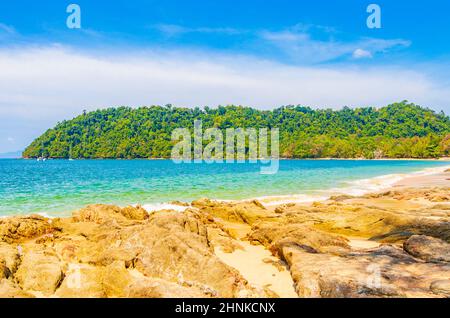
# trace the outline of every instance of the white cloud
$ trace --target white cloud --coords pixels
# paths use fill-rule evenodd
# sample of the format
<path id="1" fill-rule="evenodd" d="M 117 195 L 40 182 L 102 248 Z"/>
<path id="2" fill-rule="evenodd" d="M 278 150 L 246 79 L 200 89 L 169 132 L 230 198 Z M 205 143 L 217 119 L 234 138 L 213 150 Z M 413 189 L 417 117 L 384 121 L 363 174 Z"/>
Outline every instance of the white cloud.
<path id="1" fill-rule="evenodd" d="M 357 59 L 366 58 L 373 58 L 372 53 L 366 50 L 361 49 L 357 48 L 353 53 L 353 58 Z"/>
<path id="2" fill-rule="evenodd" d="M 403 39 L 388 39 L 362 38 L 357 40 L 344 42 L 335 40 L 332 36 L 324 40 L 314 38 L 311 33 L 298 28 L 293 28 L 278 32 L 266 31 L 261 31 L 260 37 L 270 43 L 289 56 L 295 61 L 303 64 L 318 63 L 332 61 L 339 58 L 351 57 L 355 57 L 355 52 L 360 53 L 370 52 L 371 57 L 377 53 L 385 53 L 389 51 L 407 47 L 411 45 L 411 42 Z M 330 31 L 324 32 L 326 34 L 330 34 Z"/>
<path id="3" fill-rule="evenodd" d="M 15 49 L 0 49 L 0 126 L 0 139 L 6 140 L 6 136 L 15 136 L 17 146 L 26 146 L 32 139 L 58 121 L 71 118 L 85 110 L 124 105 L 136 106 L 171 103 L 176 106 L 213 106 L 231 104 L 239 104 L 265 109 L 290 104 L 300 104 L 315 107 L 370 106 L 382 106 L 405 99 L 440 110 L 450 111 L 447 104 L 450 99 L 450 84 L 411 68 L 377 66 L 364 68 L 349 64 L 331 67 L 314 67 L 292 66 L 245 56 L 230 55 L 196 54 L 181 51 L 163 52 L 146 51 L 136 52 L 130 51 L 122 55 L 111 53 L 93 54 L 74 51 L 64 47 L 22 48 Z M 8 150 L 7 146 L 0 143 L 0 150 Z"/>
<path id="4" fill-rule="evenodd" d="M 157 53 L 150 51 L 117 55 L 105 53 L 101 56 L 77 52 L 61 47 L 0 50 L 0 114 L 14 114 L 25 117 L 34 116 L 53 116 L 60 119 L 70 114 L 75 114 L 83 110 L 116 105 L 173 104 L 181 106 L 194 106 L 228 104 L 242 104 L 267 108 L 287 104 L 305 104 L 322 107 L 328 106 L 333 107 L 367 105 L 384 105 L 390 102 L 406 99 L 437 106 L 449 97 L 449 93 L 439 87 L 433 80 L 417 71 L 386 67 L 362 68 L 347 65 L 338 67 L 310 67 L 290 66 L 243 56 L 193 55 L 185 52 Z"/>
<path id="5" fill-rule="evenodd" d="M 216 34 L 235 35 L 247 32 L 247 31 L 237 29 L 228 27 L 219 28 L 203 27 L 187 27 L 179 25 L 171 24 L 159 24 L 151 27 L 159 31 L 167 36 L 176 36 L 191 33 L 197 33 Z"/>
<path id="6" fill-rule="evenodd" d="M 7 137 L 7 141 L 10 143 L 14 143 L 15 141 L 16 140 L 12 137 Z"/>

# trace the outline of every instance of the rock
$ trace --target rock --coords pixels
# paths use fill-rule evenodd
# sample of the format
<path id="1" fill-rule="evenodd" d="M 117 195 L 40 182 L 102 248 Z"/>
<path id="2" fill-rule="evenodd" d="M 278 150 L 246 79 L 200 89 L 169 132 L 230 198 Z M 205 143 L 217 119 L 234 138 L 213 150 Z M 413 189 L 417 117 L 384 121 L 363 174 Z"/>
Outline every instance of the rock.
<path id="1" fill-rule="evenodd" d="M 185 207 L 189 207 L 190 205 L 189 203 L 178 201 L 171 201 L 170 204 L 173 205 L 181 206 Z"/>
<path id="2" fill-rule="evenodd" d="M 45 295 L 52 295 L 63 279 L 62 267 L 57 256 L 53 252 L 49 251 L 38 250 L 36 251 L 32 251 L 26 252 L 18 269 L 14 276 L 23 289 L 28 290 L 41 292 Z"/>
<path id="3" fill-rule="evenodd" d="M 102 284 L 107 297 L 114 297 L 114 298 L 126 296 L 126 289 L 128 285 L 132 282 L 132 277 L 126 268 L 125 263 L 120 261 L 117 261 L 112 264 L 106 267 L 104 270 L 102 278 Z"/>
<path id="4" fill-rule="evenodd" d="M 191 205 L 198 208 L 213 207 L 217 205 L 217 203 L 207 198 L 201 198 L 203 199 L 196 200 L 191 203 Z"/>
<path id="5" fill-rule="evenodd" d="M 450 262 L 450 244 L 440 239 L 435 238 L 423 235 L 412 235 L 408 240 L 403 243 L 404 250 L 415 257 L 419 258 L 428 262 Z"/>
<path id="6" fill-rule="evenodd" d="M 149 219 L 150 223 L 137 232 L 129 233 L 134 243 L 143 247 L 134 262 L 134 267 L 146 276 L 157 277 L 186 286 L 191 286 L 203 289 L 209 289 L 220 297 L 234 297 L 242 289 L 246 289 L 246 282 L 237 271 L 222 263 L 213 253 L 212 249 L 208 244 L 205 225 L 200 220 L 186 213 L 182 214 L 178 213 L 164 214 L 156 213 Z"/>
<path id="7" fill-rule="evenodd" d="M 431 283 L 430 288 L 432 292 L 436 294 L 445 296 L 449 298 L 450 298 L 450 279 L 446 279 L 448 280 L 438 280 Z"/>
<path id="8" fill-rule="evenodd" d="M 112 219 L 125 219 L 121 213 L 121 208 L 116 206 L 106 205 L 90 205 L 73 213 L 73 217 L 74 221 L 79 222 L 88 222 L 103 223 Z"/>
<path id="9" fill-rule="evenodd" d="M 302 246 L 310 251 L 319 251 L 329 246 L 336 246 L 348 249 L 349 247 L 348 242 L 345 238 L 323 232 L 302 224 L 289 224 L 279 223 L 275 224 L 269 223 L 262 223 L 252 229 L 248 236 L 249 241 L 257 241 L 268 248 L 274 253 L 277 254 L 284 246 Z"/>
<path id="10" fill-rule="evenodd" d="M 31 296 L 66 297 L 276 297 L 267 284 L 252 287 L 238 271 L 222 262 L 214 253 L 219 249 L 229 252 L 242 248 L 239 239 L 244 239 L 255 245 L 263 245 L 278 258 L 264 256 L 259 263 L 274 264 L 280 271 L 288 269 L 299 296 L 306 297 L 447 297 L 450 271 L 448 244 L 450 240 L 450 225 L 445 204 L 429 204 L 434 200 L 441 200 L 449 194 L 448 190 L 420 190 L 412 189 L 355 198 L 351 200 L 324 201 L 309 205 L 301 204 L 286 204 L 278 207 L 277 213 L 255 202 L 221 202 L 205 199 L 194 201 L 193 206 L 182 213 L 172 211 L 149 213 L 139 206 L 122 208 L 108 205 L 92 205 L 73 213 L 73 217 L 49 220 L 39 216 L 0 219 L 0 297 L 27 297 Z M 359 241 L 395 242 L 396 246 L 387 244 L 374 248 L 350 247 L 347 236 Z M 399 243 L 404 243 L 404 249 L 399 248 Z M 418 201 L 411 198 L 424 198 Z"/>
<path id="11" fill-rule="evenodd" d="M 102 280 L 104 268 L 85 264 L 71 263 L 68 267 L 65 277 L 61 285 L 56 291 L 55 296 L 63 298 L 103 298 L 107 296 L 103 286 Z"/>
<path id="12" fill-rule="evenodd" d="M 252 203 L 258 207 L 265 210 L 266 209 L 264 205 L 259 201 L 257 200 L 253 200 Z"/>
<path id="13" fill-rule="evenodd" d="M 96 205 L 90 205 L 73 213 L 73 219 L 78 222 L 94 222 L 98 224 L 115 221 L 121 223 L 130 224 L 130 221 L 140 221 L 144 220 L 148 218 L 148 212 L 140 206 L 134 207 L 128 206 L 130 207 L 121 208 L 116 206 L 110 205 L 104 205 L 98 204 Z"/>
<path id="14" fill-rule="evenodd" d="M 200 289 L 193 287 L 183 287 L 178 284 L 170 282 L 161 279 L 155 278 L 151 278 L 144 277 L 134 280 L 130 285 L 126 287 L 125 292 L 126 297 L 131 298 L 201 298 L 215 296 L 202 291 Z"/>
<path id="15" fill-rule="evenodd" d="M 276 207 L 274 211 L 275 213 L 280 214 L 284 213 L 285 212 L 285 208 L 280 206 L 281 207 Z"/>
<path id="16" fill-rule="evenodd" d="M 15 273 L 17 269 L 20 262 L 20 257 L 18 251 L 18 249 L 11 245 L 9 245 L 5 243 L 0 242 L 0 268 L 2 265 L 6 268 L 3 270 L 7 270 L 10 274 Z M 1 277 L 1 272 L 0 275 Z"/>
<path id="17" fill-rule="evenodd" d="M 231 253 L 238 249 L 244 249 L 231 235 L 226 232 L 220 227 L 212 226 L 207 227 L 207 238 L 209 243 L 212 244 L 215 248 L 219 248 L 226 253 Z"/>
<path id="18" fill-rule="evenodd" d="M 371 257 L 370 255 L 356 255 L 352 257 L 348 255 L 345 257 L 327 254 L 310 253 L 302 248 L 294 246 L 289 246 L 282 249 L 283 256 L 289 264 L 291 273 L 295 283 L 296 290 L 300 297 L 350 298 L 371 297 L 394 297 L 403 296 L 403 291 L 384 278 L 382 274 L 382 258 Z"/>
<path id="19" fill-rule="evenodd" d="M 0 298 L 31 298 L 35 297 L 31 294 L 22 290 L 10 280 L 2 279 L 0 279 Z"/>
<path id="20" fill-rule="evenodd" d="M 336 196 L 332 196 L 328 199 L 330 200 L 340 202 L 348 200 L 355 198 L 354 196 L 348 195 L 338 195 Z"/>
<path id="21" fill-rule="evenodd" d="M 6 278 L 6 279 L 10 277 L 11 275 L 11 273 L 7 266 L 5 264 L 0 262 L 0 280 Z"/>
<path id="22" fill-rule="evenodd" d="M 139 205 L 135 207 L 126 207 L 122 209 L 121 210 L 121 214 L 127 218 L 133 220 L 144 220 L 148 219 L 149 215 L 147 211 L 140 206 Z"/>
<path id="23" fill-rule="evenodd" d="M 47 219 L 38 215 L 34 215 L 27 217 L 21 217 L 0 219 L 0 242 L 4 242 L 11 243 L 25 239 L 33 238 L 47 233 L 51 233 L 53 229 Z"/>
<path id="24" fill-rule="evenodd" d="M 266 219 L 272 219 L 276 217 L 276 215 L 268 211 L 259 201 L 255 200 L 248 202 L 244 202 L 228 203 L 212 201 L 208 199 L 203 199 L 192 202 L 192 205 L 204 213 L 207 213 L 214 217 L 219 218 L 226 221 L 249 224 L 251 225 L 256 222 Z"/>
<path id="25" fill-rule="evenodd" d="M 226 297 L 234 297 L 244 290 L 251 293 L 251 289 L 237 271 L 220 261 L 214 254 L 213 242 L 218 246 L 222 246 L 232 249 L 239 247 L 225 231 L 206 214 L 193 211 L 187 211 L 183 213 L 171 212 L 155 212 L 145 222 L 123 223 L 121 212 L 113 208 L 94 207 L 77 214 L 73 221 L 75 225 L 82 220 L 86 220 L 77 224 L 87 225 L 95 222 L 93 233 L 88 235 L 88 239 L 76 239 L 70 235 L 65 242 L 57 242 L 53 245 L 63 258 L 69 261 L 75 261 L 94 265 L 99 268 L 105 268 L 101 279 L 93 278 L 101 274 L 94 274 L 85 277 L 92 281 L 98 281 L 103 287 L 104 295 L 108 297 L 126 297 L 125 289 L 135 293 L 139 293 L 135 290 L 128 285 L 139 286 L 130 275 L 128 271 L 138 271 L 147 277 L 157 278 L 170 283 L 199 290 L 209 295 L 214 295 Z M 79 232 L 78 227 L 62 222 L 61 227 L 65 230 Z M 64 291 L 64 295 L 70 295 L 74 291 L 68 290 L 64 281 L 60 289 Z M 84 293 L 94 293 L 97 288 Z"/>

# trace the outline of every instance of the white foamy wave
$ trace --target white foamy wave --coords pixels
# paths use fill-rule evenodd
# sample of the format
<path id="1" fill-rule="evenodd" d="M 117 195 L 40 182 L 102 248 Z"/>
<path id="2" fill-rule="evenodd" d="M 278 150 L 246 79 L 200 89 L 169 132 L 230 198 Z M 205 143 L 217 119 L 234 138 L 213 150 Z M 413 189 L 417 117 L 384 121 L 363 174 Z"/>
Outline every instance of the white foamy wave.
<path id="1" fill-rule="evenodd" d="M 437 174 L 445 172 L 448 169 L 450 169 L 450 165 L 446 165 L 448 166 L 437 167 L 427 168 L 423 170 L 413 173 L 409 174 L 411 175 L 418 176 L 424 176 Z"/>
<path id="2" fill-rule="evenodd" d="M 39 213 L 22 214 L 24 215 L 19 214 L 11 215 L 2 215 L 1 214 L 0 219 L 3 219 L 13 217 L 29 217 L 34 214 L 34 215 L 38 215 L 48 219 L 52 219 L 56 217 L 54 216 L 52 216 L 44 212 L 37 212 Z"/>
<path id="3" fill-rule="evenodd" d="M 44 212 L 40 212 L 42 213 L 36 213 L 36 214 L 49 219 L 55 218 L 55 217 L 48 214 Z"/>
<path id="4" fill-rule="evenodd" d="M 406 178 L 428 176 L 441 173 L 450 168 L 450 166 L 439 167 L 427 168 L 420 171 L 404 174 L 391 174 L 365 179 L 358 180 L 349 182 L 349 187 L 345 187 L 340 189 L 334 189 L 337 193 L 357 196 L 380 191 L 387 190 Z"/>
<path id="5" fill-rule="evenodd" d="M 145 204 L 141 206 L 146 210 L 146 211 L 150 213 L 159 211 L 164 210 L 173 210 L 177 212 L 183 212 L 190 206 L 184 206 L 168 203 L 157 203 L 153 204 Z"/>
<path id="6" fill-rule="evenodd" d="M 386 175 L 372 178 L 364 179 L 348 182 L 349 186 L 339 189 L 333 189 L 339 194 L 344 194 L 357 196 L 362 195 L 373 192 L 378 192 L 389 188 L 393 186 L 400 181 L 409 175 L 403 174 L 389 174 L 391 175 Z"/>
<path id="7" fill-rule="evenodd" d="M 416 172 L 401 174 L 391 174 L 379 176 L 371 178 L 357 180 L 347 182 L 347 185 L 342 187 L 316 191 L 316 194 L 304 194 L 280 196 L 268 196 L 256 198 L 256 199 L 262 201 L 267 206 L 274 206 L 289 203 L 309 203 L 328 200 L 332 196 L 344 195 L 361 196 L 366 194 L 378 192 L 390 189 L 401 181 L 407 178 L 414 177 L 428 176 L 441 173 L 450 168 L 450 166 L 427 168 Z"/>

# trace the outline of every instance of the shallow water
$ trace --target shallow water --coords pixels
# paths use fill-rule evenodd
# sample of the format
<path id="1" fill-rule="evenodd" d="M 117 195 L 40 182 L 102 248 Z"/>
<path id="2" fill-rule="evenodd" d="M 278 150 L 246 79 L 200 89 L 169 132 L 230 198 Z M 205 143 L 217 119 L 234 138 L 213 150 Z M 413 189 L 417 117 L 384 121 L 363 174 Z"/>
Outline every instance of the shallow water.
<path id="1" fill-rule="evenodd" d="M 280 171 L 274 175 L 261 175 L 259 164 L 176 164 L 169 160 L 49 160 L 45 161 L 4 159 L 0 161 L 0 216 L 21 214 L 42 213 L 52 216 L 64 216 L 73 210 L 89 204 L 98 203 L 123 205 L 140 203 L 149 206 L 174 200 L 189 201 L 203 197 L 218 199 L 242 199 L 267 196 L 296 195 L 302 194 L 297 198 L 316 198 L 340 189 L 348 193 L 355 194 L 370 190 L 377 190 L 401 178 L 401 174 L 416 172 L 428 168 L 448 166 L 449 162 L 429 161 L 402 161 L 326 160 L 284 160 L 280 162 Z M 385 175 L 392 175 L 376 179 L 368 179 Z"/>

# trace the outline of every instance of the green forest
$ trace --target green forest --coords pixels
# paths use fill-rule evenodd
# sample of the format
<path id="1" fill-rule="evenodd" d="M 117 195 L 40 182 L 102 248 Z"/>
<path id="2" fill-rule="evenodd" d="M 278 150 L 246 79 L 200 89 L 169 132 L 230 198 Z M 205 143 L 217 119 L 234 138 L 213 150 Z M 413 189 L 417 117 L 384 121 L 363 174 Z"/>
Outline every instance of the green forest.
<path id="1" fill-rule="evenodd" d="M 321 109 L 299 106 L 285 106 L 269 111 L 239 106 L 220 106 L 216 108 L 179 108 L 169 105 L 134 108 L 126 107 L 110 108 L 84 113 L 74 119 L 61 122 L 33 141 L 22 154 L 24 158 L 46 157 L 51 158 L 121 158 L 125 159 L 138 158 L 169 158 L 174 144 L 170 137 L 174 128 L 188 128 L 193 131 L 194 120 L 202 119 L 203 129 L 214 127 L 224 130 L 228 128 L 280 128 L 280 155 L 286 158 L 437 158 L 450 155 L 450 118 L 442 112 L 439 113 L 405 101 L 384 107 L 344 108 L 339 110 Z"/>

